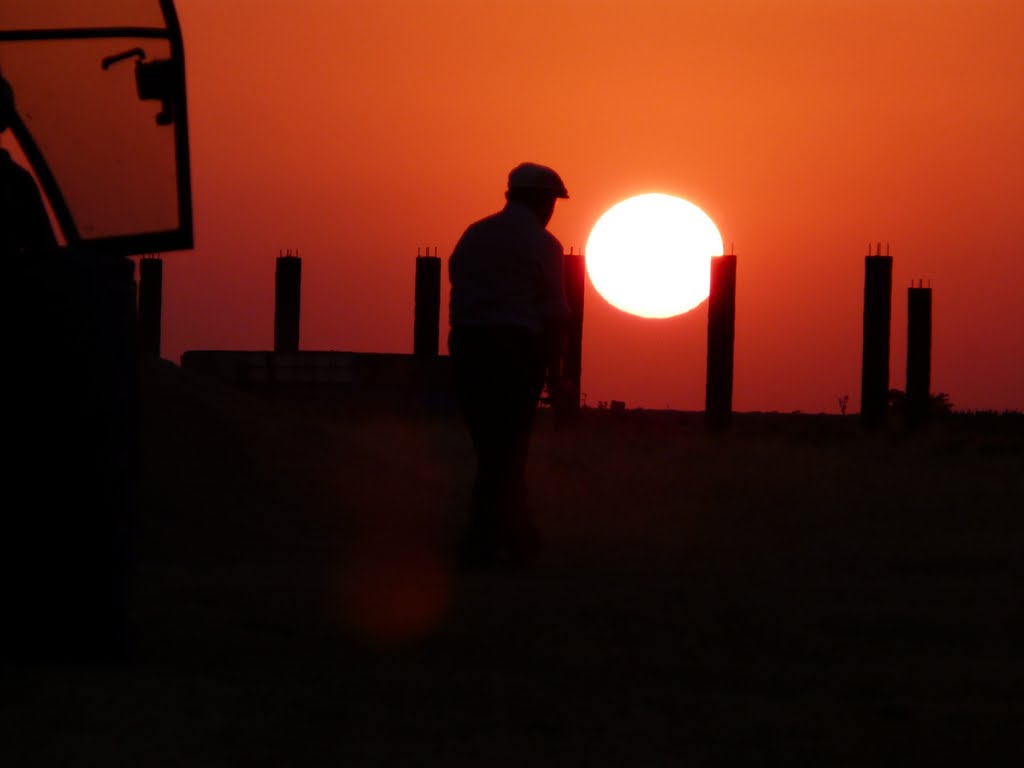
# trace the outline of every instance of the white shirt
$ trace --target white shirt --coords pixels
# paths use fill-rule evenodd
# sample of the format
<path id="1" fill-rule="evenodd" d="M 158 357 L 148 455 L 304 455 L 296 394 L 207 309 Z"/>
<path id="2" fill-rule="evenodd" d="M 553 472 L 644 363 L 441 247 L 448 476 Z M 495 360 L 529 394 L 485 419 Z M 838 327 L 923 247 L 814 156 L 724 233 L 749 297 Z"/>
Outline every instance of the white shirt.
<path id="1" fill-rule="evenodd" d="M 471 225 L 460 238 L 449 260 L 450 295 L 449 318 L 451 325 L 497 325 L 522 327 L 541 334 L 547 321 L 565 317 L 568 313 L 563 286 L 562 246 L 558 240 L 546 230 L 532 210 L 522 203 L 510 200 L 502 210 Z"/>

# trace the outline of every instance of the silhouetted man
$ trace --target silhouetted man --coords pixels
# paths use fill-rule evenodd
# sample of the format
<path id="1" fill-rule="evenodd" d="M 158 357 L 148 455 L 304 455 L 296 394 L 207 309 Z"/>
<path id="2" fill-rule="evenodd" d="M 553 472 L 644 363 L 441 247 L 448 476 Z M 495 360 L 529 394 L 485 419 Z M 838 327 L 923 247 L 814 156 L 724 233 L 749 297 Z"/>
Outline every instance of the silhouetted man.
<path id="1" fill-rule="evenodd" d="M 4 257 L 44 250 L 55 246 L 56 242 L 50 222 L 34 179 L 28 171 L 14 163 L 7 151 L 0 148 L 0 254 Z M 15 107 L 12 89 L 7 81 L 0 75 L 0 133 L 6 132 L 13 120 Z"/>
<path id="2" fill-rule="evenodd" d="M 509 173 L 504 209 L 471 225 L 458 242 L 449 261 L 450 292 L 450 351 L 461 410 L 473 443 L 477 461 L 469 523 L 457 548 L 460 562 L 465 567 L 488 567 L 504 562 L 522 565 L 536 559 L 540 544 L 538 530 L 527 512 L 525 473 L 532 422 L 546 375 L 550 391 L 560 389 L 558 373 L 564 321 L 568 313 L 562 282 L 562 244 L 546 230 L 557 199 L 569 197 L 559 174 L 544 166 L 524 162 Z"/>

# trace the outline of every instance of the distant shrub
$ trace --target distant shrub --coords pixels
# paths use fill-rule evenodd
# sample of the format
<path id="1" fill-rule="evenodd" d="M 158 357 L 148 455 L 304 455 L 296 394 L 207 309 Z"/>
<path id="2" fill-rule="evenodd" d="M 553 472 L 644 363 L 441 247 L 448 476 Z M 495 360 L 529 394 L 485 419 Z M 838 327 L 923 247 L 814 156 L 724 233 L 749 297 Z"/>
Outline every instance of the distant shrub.
<path id="1" fill-rule="evenodd" d="M 952 413 L 954 409 L 953 403 L 951 402 L 947 393 L 931 394 L 929 400 L 929 410 L 932 415 L 948 415 Z"/>
<path id="2" fill-rule="evenodd" d="M 929 415 L 934 416 L 946 416 L 954 413 L 954 406 L 950 399 L 948 393 L 941 392 L 929 394 Z M 904 391 L 899 389 L 889 389 L 888 396 L 889 409 L 896 414 L 900 414 L 904 412 L 906 404 L 906 395 Z"/>

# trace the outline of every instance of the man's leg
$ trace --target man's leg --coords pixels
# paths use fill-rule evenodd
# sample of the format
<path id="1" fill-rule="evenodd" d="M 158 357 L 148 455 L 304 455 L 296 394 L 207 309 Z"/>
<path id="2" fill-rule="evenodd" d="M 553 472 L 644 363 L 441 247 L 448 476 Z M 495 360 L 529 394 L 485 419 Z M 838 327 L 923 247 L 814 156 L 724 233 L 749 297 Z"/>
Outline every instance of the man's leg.
<path id="1" fill-rule="evenodd" d="M 506 408 L 503 414 L 502 445 L 503 500 L 502 509 L 502 547 L 507 558 L 516 562 L 531 562 L 539 555 L 540 535 L 527 507 L 527 493 L 526 472 L 533 422 L 543 382 L 543 353 L 539 339 L 531 334 L 519 333 L 510 338 L 508 358 L 516 363 L 506 374 L 507 391 L 505 396 Z"/>
<path id="2" fill-rule="evenodd" d="M 474 447 L 476 466 L 469 518 L 459 542 L 458 556 L 464 565 L 479 567 L 493 564 L 496 558 L 500 533 L 501 509 L 504 485 L 500 422 L 501 410 L 501 394 L 494 389 L 497 376 L 495 341 L 489 328 L 453 328 L 449 343 L 454 369 L 457 394 L 462 416 Z"/>
<path id="3" fill-rule="evenodd" d="M 533 560 L 539 546 L 539 537 L 526 509 L 526 463 L 533 419 L 543 381 L 543 354 L 539 339 L 527 332 L 509 328 L 457 328 L 452 331 L 449 344 L 455 371 L 457 392 L 464 419 L 474 445 L 477 463 L 470 520 L 460 546 L 460 557 L 469 565 L 484 565 L 497 560 L 500 555 L 515 561 Z"/>
<path id="4" fill-rule="evenodd" d="M 477 556 L 492 559 L 496 554 L 501 534 L 501 510 L 505 480 L 502 474 L 502 461 L 495 439 L 495 433 L 488 417 L 486 404 L 478 403 L 465 420 L 473 442 L 476 459 L 476 468 L 472 493 L 470 515 L 465 537 L 465 547 Z"/>

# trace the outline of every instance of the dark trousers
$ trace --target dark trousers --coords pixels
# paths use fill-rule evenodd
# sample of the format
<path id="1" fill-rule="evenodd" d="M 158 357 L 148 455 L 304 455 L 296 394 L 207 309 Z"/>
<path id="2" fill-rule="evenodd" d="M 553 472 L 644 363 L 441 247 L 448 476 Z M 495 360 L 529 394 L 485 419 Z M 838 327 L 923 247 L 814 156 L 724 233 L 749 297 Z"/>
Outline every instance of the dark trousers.
<path id="1" fill-rule="evenodd" d="M 526 464 L 533 421 L 544 379 L 544 358 L 542 337 L 525 330 L 506 326 L 454 326 L 449 337 L 449 349 L 454 371 L 457 397 L 475 451 L 477 462 L 468 537 L 483 547 L 498 547 L 523 535 L 524 529 L 533 529 L 526 512 Z"/>

